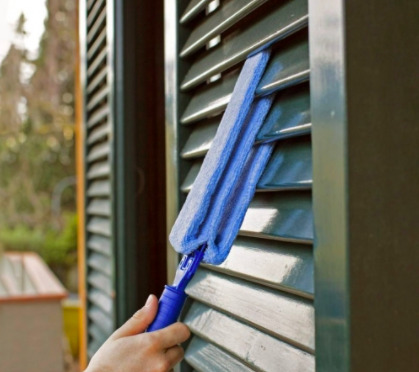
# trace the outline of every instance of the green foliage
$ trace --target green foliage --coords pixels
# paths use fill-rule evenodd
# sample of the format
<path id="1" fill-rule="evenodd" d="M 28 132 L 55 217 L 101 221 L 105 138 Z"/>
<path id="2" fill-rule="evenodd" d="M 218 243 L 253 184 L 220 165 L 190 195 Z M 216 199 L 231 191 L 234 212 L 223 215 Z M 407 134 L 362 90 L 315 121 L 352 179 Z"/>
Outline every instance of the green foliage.
<path id="1" fill-rule="evenodd" d="M 77 218 L 75 214 L 70 214 L 65 216 L 65 223 L 64 228 L 60 231 L 49 229 L 44 231 L 39 229 L 31 229 L 24 225 L 17 226 L 12 229 L 4 229 L 0 230 L 0 245 L 6 251 L 32 251 L 38 253 L 44 260 L 48 264 L 54 267 L 58 267 L 62 269 L 67 269 L 76 263 L 77 255 Z"/>

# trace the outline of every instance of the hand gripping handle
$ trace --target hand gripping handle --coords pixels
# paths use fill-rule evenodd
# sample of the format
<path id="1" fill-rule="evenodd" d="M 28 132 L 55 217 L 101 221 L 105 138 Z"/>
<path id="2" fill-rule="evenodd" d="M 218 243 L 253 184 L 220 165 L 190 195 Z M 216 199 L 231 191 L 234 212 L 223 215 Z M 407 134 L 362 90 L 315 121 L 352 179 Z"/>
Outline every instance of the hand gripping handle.
<path id="1" fill-rule="evenodd" d="M 179 316 L 187 296 L 184 290 L 175 288 L 175 287 L 166 285 L 164 290 L 159 300 L 159 305 L 157 314 L 154 320 L 150 325 L 146 331 L 149 332 L 161 329 L 166 327 L 176 322 Z"/>

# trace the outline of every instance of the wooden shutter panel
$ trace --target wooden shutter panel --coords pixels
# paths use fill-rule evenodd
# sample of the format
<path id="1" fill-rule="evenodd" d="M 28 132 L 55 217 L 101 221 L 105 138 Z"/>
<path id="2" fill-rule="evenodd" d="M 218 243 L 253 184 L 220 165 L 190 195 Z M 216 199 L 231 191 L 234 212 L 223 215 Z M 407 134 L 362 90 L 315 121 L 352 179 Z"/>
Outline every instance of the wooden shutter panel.
<path id="1" fill-rule="evenodd" d="M 210 147 L 222 114 L 229 100 L 243 62 L 249 54 L 268 47 L 272 48 L 271 58 L 257 90 L 258 95 L 276 94 L 275 101 L 257 138 L 257 142 L 276 141 L 275 150 L 258 185 L 257 192 L 249 207 L 238 236 L 226 261 L 220 266 L 202 265 L 187 289 L 190 299 L 182 320 L 190 327 L 193 335 L 186 349 L 184 370 L 211 371 L 314 371 L 314 308 L 313 263 L 312 171 L 308 36 L 308 6 L 306 0 L 272 1 L 253 0 L 207 1 L 192 0 L 188 3 L 178 0 L 176 13 L 173 6 L 168 6 L 167 13 L 175 17 L 176 30 L 166 30 L 167 33 L 176 31 L 178 36 L 177 58 L 177 97 L 174 101 L 177 117 L 171 119 L 179 134 L 175 147 L 179 147 L 178 171 L 181 201 L 191 188 L 202 163 L 203 158 Z"/>
<path id="2" fill-rule="evenodd" d="M 81 18 L 84 23 L 82 32 L 85 36 L 84 67 L 85 105 L 85 129 L 86 209 L 85 213 L 86 221 L 86 246 L 87 308 L 87 332 L 88 354 L 90 358 L 113 331 L 115 327 L 114 312 L 114 265 L 113 232 L 112 191 L 112 168 L 111 164 L 112 128 L 110 95 L 111 91 L 110 70 L 110 53 L 108 33 L 109 26 L 108 13 L 108 5 L 106 0 L 87 0 L 81 14 Z"/>

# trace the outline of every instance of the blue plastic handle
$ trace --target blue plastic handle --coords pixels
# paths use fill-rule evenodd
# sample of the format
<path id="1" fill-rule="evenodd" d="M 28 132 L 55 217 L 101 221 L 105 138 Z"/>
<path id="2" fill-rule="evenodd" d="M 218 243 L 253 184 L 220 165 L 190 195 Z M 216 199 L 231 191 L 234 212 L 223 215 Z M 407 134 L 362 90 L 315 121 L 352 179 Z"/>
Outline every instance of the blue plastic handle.
<path id="1" fill-rule="evenodd" d="M 166 285 L 164 290 L 159 300 L 159 305 L 157 314 L 154 320 L 150 325 L 147 330 L 147 332 L 155 331 L 166 327 L 176 322 L 179 316 L 187 296 L 184 290 L 178 289 L 172 286 Z"/>

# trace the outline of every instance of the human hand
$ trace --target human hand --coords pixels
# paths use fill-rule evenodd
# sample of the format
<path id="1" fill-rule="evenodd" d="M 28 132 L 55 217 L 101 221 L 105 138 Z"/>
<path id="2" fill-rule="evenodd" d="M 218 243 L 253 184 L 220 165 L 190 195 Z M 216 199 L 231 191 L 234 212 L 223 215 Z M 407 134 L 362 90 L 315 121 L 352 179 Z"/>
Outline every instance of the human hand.
<path id="1" fill-rule="evenodd" d="M 184 353 L 182 347 L 178 345 L 186 340 L 190 337 L 190 332 L 186 325 L 180 323 L 176 323 L 160 330 L 148 333 L 143 333 L 154 319 L 157 313 L 158 303 L 157 299 L 154 295 L 150 295 L 144 307 L 135 313 L 128 321 L 112 334 L 109 338 L 96 353 L 91 360 L 88 367 L 84 372 L 166 372 L 171 370 L 176 364 L 182 360 Z"/>

